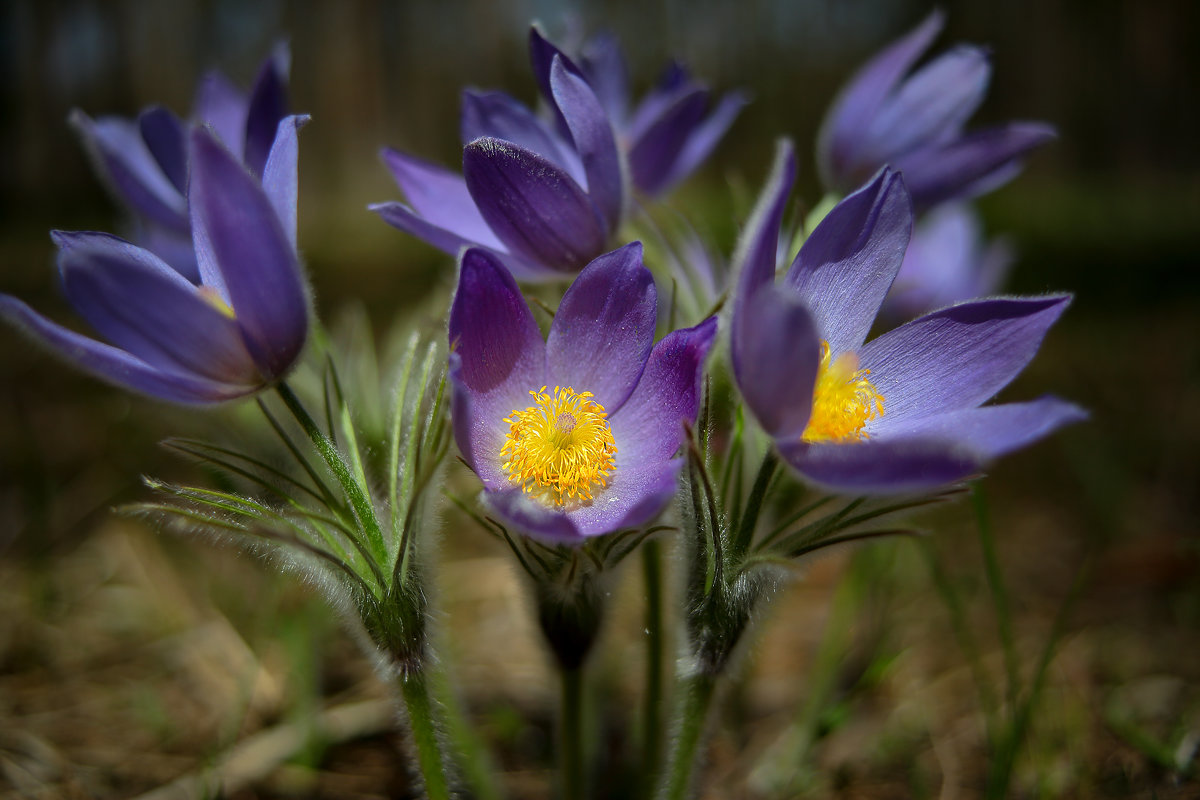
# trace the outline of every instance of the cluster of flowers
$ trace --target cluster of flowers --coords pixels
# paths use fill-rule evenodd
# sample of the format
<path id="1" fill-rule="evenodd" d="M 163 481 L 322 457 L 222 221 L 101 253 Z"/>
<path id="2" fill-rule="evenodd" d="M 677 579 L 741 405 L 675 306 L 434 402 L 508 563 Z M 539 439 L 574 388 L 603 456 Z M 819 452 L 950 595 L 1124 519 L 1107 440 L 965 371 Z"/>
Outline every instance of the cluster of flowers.
<path id="1" fill-rule="evenodd" d="M 943 24 L 937 13 L 870 61 L 839 95 L 820 132 L 816 156 L 829 210 L 795 235 L 783 228 L 796 167 L 793 146 L 784 140 L 728 270 L 707 272 L 714 312 L 655 339 L 675 314 L 662 307 L 640 243 L 628 235 L 643 211 L 700 167 L 747 103 L 737 91 L 718 98 L 677 65 L 638 103 L 632 102 L 623 58 L 612 38 L 599 37 L 568 54 L 534 28 L 529 39 L 532 67 L 543 101 L 538 111 L 501 92 L 465 92 L 461 101 L 462 173 L 389 148 L 382 155 L 406 200 L 371 206 L 384 221 L 458 258 L 458 284 L 449 308 L 447 374 L 452 432 L 462 457 L 481 481 L 487 515 L 542 542 L 579 546 L 600 536 L 648 526 L 694 478 L 688 456 L 720 336 L 727 336 L 732 379 L 771 451 L 808 485 L 850 497 L 928 492 L 971 478 L 984 464 L 1085 416 L 1076 405 L 1051 397 L 1020 403 L 985 405 L 1025 367 L 1071 299 L 1068 295 L 969 299 L 996 289 L 1009 257 L 1003 244 L 984 245 L 965 201 L 1012 178 L 1029 152 L 1054 136 L 1048 126 L 1023 122 L 971 131 L 965 125 L 985 94 L 990 72 L 985 50 L 961 45 L 914 68 Z M 136 220 L 133 242 L 98 232 L 52 233 L 65 297 L 102 338 L 92 339 L 51 321 L 15 298 L 0 295 L 0 314 L 77 367 L 136 391 L 173 402 L 211 405 L 279 386 L 304 352 L 312 307 L 296 248 L 298 131 L 309 118 L 287 113 L 288 54 L 282 46 L 267 60 L 248 94 L 216 74 L 202 81 L 190 121 L 154 106 L 135 119 L 73 117 L 98 170 Z M 567 282 L 544 338 L 519 285 Z M 883 307 L 916 318 L 868 342 L 866 337 Z M 754 514 L 712 525 L 752 532 Z M 347 489 L 359 525 L 371 516 Z M 786 246 L 803 237 L 793 259 Z"/>

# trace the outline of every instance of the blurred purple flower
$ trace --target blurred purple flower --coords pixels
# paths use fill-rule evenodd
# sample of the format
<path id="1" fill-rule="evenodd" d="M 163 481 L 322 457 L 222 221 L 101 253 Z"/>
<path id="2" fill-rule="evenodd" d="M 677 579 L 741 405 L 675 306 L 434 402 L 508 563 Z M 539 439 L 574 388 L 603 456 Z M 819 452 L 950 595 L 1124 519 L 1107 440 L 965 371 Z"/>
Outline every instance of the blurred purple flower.
<path id="1" fill-rule="evenodd" d="M 987 461 L 1024 446 L 1086 415 L 1078 406 L 1047 396 L 1031 402 L 981 406 L 1015 377 L 1034 356 L 1046 332 L 1070 302 L 1070 295 L 1023 298 L 997 298 L 948 306 L 863 343 L 903 258 L 911 230 L 911 203 L 900 175 L 886 167 L 869 184 L 840 202 L 808 237 L 780 286 L 775 283 L 777 240 L 784 207 L 794 178 L 795 162 L 791 143 L 781 144 L 775 166 L 741 241 L 736 260 L 740 274 L 733 310 L 731 351 L 736 380 L 748 406 L 775 443 L 780 455 L 808 480 L 836 492 L 859 494 L 923 491 L 970 477 Z"/>
<path id="2" fill-rule="evenodd" d="M 193 282 L 199 275 L 192 244 L 187 204 L 188 156 L 186 124 L 171 111 L 160 106 L 147 107 L 135 120 L 111 115 L 93 119 L 78 109 L 71 111 L 70 121 L 79 133 L 97 171 L 119 201 L 132 212 L 140 226 L 136 240 Z M 286 44 L 280 43 L 264 62 L 249 93 L 242 92 L 216 70 L 203 78 L 198 87 L 191 119 L 196 123 L 210 125 L 231 153 L 261 179 L 279 123 L 287 113 L 287 89 L 290 54 Z"/>
<path id="3" fill-rule="evenodd" d="M 647 523 L 672 500 L 682 459 L 675 456 L 684 439 L 684 422 L 696 420 L 702 364 L 717 331 L 714 317 L 693 328 L 675 331 L 654 345 L 656 290 L 650 273 L 642 264 L 642 246 L 636 242 L 600 257 L 584 268 L 563 297 L 545 341 L 514 280 L 494 253 L 477 247 L 464 251 L 449 323 L 453 423 L 456 440 L 464 458 L 484 483 L 483 500 L 496 514 L 523 531 L 547 541 L 567 543 Z"/>
<path id="4" fill-rule="evenodd" d="M 916 208 L 928 208 L 947 199 L 973 196 L 989 191 L 1016 175 L 1029 151 L 1055 138 L 1054 129 L 1044 123 L 1014 122 L 964 133 L 963 127 L 985 96 L 991 70 L 987 50 L 962 44 L 909 73 L 943 26 L 944 16 L 935 10 L 922 24 L 874 57 L 845 86 L 826 115 L 817 139 L 817 159 L 819 174 L 827 190 L 844 194 L 854 190 L 886 164 L 902 173 Z"/>
<path id="5" fill-rule="evenodd" d="M 691 174 L 712 152 L 749 99 L 742 91 L 729 92 L 714 104 L 711 89 L 691 76 L 684 66 L 676 62 L 670 65 L 655 87 L 632 108 L 627 65 L 615 36 L 601 34 L 588 40 L 574 63 L 535 27 L 530 34 L 531 61 L 544 96 L 553 103 L 549 77 L 550 67 L 555 56 L 563 56 L 569 66 L 587 79 L 602 103 L 617 134 L 618 143 L 626 157 L 632 185 L 639 191 L 652 197 L 662 195 Z"/>
<path id="6" fill-rule="evenodd" d="M 168 401 L 199 404 L 214 403 L 250 394 L 280 379 L 293 365 L 304 346 L 308 324 L 308 294 L 295 249 L 297 130 L 305 118 L 287 117 L 282 122 L 262 168 L 268 189 L 207 128 L 192 128 L 184 143 L 190 164 L 187 205 L 199 274 L 198 286 L 153 253 L 106 233 L 53 231 L 65 297 L 105 341 L 89 338 L 45 318 L 15 298 L 0 294 L 0 315 L 77 367 L 112 383 Z"/>
<path id="7" fill-rule="evenodd" d="M 625 200 L 621 160 L 609 121 L 598 98 L 586 81 L 562 58 L 554 58 L 548 68 L 550 96 L 565 124 L 566 134 L 561 136 L 528 108 L 502 92 L 464 92 L 462 114 L 463 176 L 388 147 L 381 154 L 409 203 L 383 202 L 369 207 L 389 223 L 455 256 L 465 246 L 482 246 L 493 252 L 518 279 L 531 281 L 561 278 L 575 273 L 608 248 L 609 241 L 622 220 Z"/>
<path id="8" fill-rule="evenodd" d="M 916 225 L 899 272 L 884 304 L 883 316 L 900 319 L 909 319 L 925 312 L 961 301 L 993 294 L 999 290 L 1013 260 L 1012 248 L 1006 240 L 985 241 L 976 215 L 966 204 L 950 203 L 932 210 Z"/>

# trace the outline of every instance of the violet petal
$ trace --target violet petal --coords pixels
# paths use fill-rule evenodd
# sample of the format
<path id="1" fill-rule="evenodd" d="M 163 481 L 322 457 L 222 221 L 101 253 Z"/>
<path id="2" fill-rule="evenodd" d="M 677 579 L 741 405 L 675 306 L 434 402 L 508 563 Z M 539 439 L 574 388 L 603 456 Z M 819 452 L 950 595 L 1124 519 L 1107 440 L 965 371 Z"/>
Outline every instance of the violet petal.
<path id="1" fill-rule="evenodd" d="M 582 163 L 587 180 L 587 192 L 602 217 L 608 231 L 615 230 L 622 218 L 624 191 L 621 161 L 612 127 L 601 103 L 584 78 L 566 66 L 562 58 L 558 57 L 551 67 L 551 86 L 555 103 L 563 115 Z"/>
<path id="2" fill-rule="evenodd" d="M 248 97 L 219 72 L 213 71 L 204 76 L 198 86 L 193 108 L 193 117 L 197 122 L 211 126 L 225 145 L 239 161 L 244 157 Z"/>
<path id="3" fill-rule="evenodd" d="M 433 226 L 453 234 L 460 240 L 499 250 L 506 249 L 481 216 L 462 176 L 419 158 L 390 148 L 383 148 L 381 156 L 414 211 Z M 460 248 L 456 247 L 447 251 L 455 255 Z"/>
<path id="4" fill-rule="evenodd" d="M 139 131 L 144 142 L 163 173 L 181 195 L 186 191 L 187 173 L 187 165 L 186 144 L 183 124 L 173 112 L 161 106 L 153 106 L 140 113 L 137 120 Z"/>
<path id="5" fill-rule="evenodd" d="M 1066 425 L 1085 420 L 1088 416 L 1086 411 L 1074 404 L 1052 397 L 1044 397 L 1034 401 L 963 409 L 916 419 L 888 430 L 888 436 L 916 436 L 949 440 L 962 445 L 987 460 L 994 459 L 1026 446 Z"/>
<path id="6" fill-rule="evenodd" d="M 491 137 L 508 141 L 545 157 L 564 167 L 574 180 L 582 185 L 587 181 L 580 158 L 571 145 L 564 141 L 526 106 L 503 92 L 480 92 L 468 90 L 462 93 L 460 132 L 464 145 L 481 137 Z"/>
<path id="7" fill-rule="evenodd" d="M 288 101 L 288 73 L 290 69 L 290 52 L 286 43 L 279 43 L 262 65 L 250 93 L 246 112 L 244 162 L 254 175 L 261 176 L 277 133 L 280 121 L 287 115 Z"/>
<path id="8" fill-rule="evenodd" d="M 680 96 L 643 130 L 629 148 L 629 166 L 633 182 L 642 191 L 652 195 L 657 194 L 666 188 L 668 179 L 672 176 L 676 160 L 682 155 L 685 144 L 704 118 L 709 105 L 709 93 L 707 89 L 696 87 Z"/>
<path id="9" fill-rule="evenodd" d="M 734 91 L 723 96 L 714 110 L 692 131 L 664 182 L 660 191 L 666 191 L 686 178 L 710 155 L 750 99 L 744 92 Z"/>
<path id="10" fill-rule="evenodd" d="M 981 466 L 980 456 L 952 440 L 917 437 L 881 438 L 861 442 L 809 444 L 795 440 L 776 442 L 780 455 L 809 482 L 835 493 L 862 495 L 866 494 L 923 492 L 965 479 L 978 472 Z"/>
<path id="11" fill-rule="evenodd" d="M 277 214 L 293 249 L 297 247 L 298 185 L 298 131 L 312 119 L 307 115 L 292 115 L 280 121 L 275 139 L 263 169 L 263 187 Z"/>

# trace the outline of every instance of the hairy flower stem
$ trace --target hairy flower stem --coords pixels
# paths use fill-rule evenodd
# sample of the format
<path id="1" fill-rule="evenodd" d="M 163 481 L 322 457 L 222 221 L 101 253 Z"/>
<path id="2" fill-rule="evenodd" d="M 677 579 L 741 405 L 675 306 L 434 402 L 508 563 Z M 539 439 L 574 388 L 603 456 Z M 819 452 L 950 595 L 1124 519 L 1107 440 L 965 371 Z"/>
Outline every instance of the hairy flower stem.
<path id="1" fill-rule="evenodd" d="M 658 800 L 686 800 L 690 795 L 697 760 L 716 686 L 719 675 L 700 669 L 684 680 L 679 688 L 678 711 L 673 740 L 666 768 L 659 783 Z"/>
<path id="2" fill-rule="evenodd" d="M 560 668 L 561 688 L 561 710 L 559 745 L 560 773 L 562 785 L 562 796 L 568 800 L 582 800 L 585 796 L 583 717 L 583 665 L 576 668 Z"/>
<path id="3" fill-rule="evenodd" d="M 642 559 L 646 598 L 645 624 L 647 653 L 646 661 L 644 725 L 642 746 L 643 758 L 641 774 L 650 787 L 660 767 L 662 743 L 662 705 L 663 701 L 665 640 L 662 598 L 662 544 L 658 541 L 647 541 L 642 548 Z"/>
<path id="4" fill-rule="evenodd" d="M 437 708 L 425 671 L 419 670 L 398 670 L 396 681 L 407 712 L 417 768 L 421 778 L 425 794 L 431 800 L 449 800 L 453 795 L 450 782 L 447 776 L 449 766 L 447 762 L 441 728 L 437 722 Z"/>

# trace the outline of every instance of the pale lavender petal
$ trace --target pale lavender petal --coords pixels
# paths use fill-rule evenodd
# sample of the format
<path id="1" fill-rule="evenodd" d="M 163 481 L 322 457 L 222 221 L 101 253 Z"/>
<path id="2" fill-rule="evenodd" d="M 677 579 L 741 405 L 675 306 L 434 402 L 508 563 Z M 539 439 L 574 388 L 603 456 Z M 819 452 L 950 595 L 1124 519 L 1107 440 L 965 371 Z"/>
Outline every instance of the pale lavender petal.
<path id="1" fill-rule="evenodd" d="M 978 107 L 986 93 L 990 79 L 991 69 L 987 51 L 978 47 L 960 45 L 940 55 L 907 78 L 898 89 L 882 106 L 863 135 L 865 145 L 856 160 L 868 168 L 891 161 L 918 146 L 945 141 L 957 135 L 966 121 Z"/>
<path id="2" fill-rule="evenodd" d="M 257 389 L 258 385 L 236 385 L 211 381 L 199 376 L 164 370 L 154 367 L 124 351 L 74 332 L 43 317 L 15 298 L 0 294 L 0 316 L 24 331 L 34 339 L 77 368 L 102 380 L 168 401 L 191 404 L 205 404 L 219 402 L 248 394 Z"/>
<path id="3" fill-rule="evenodd" d="M 282 119 L 263 170 L 263 187 L 283 226 L 293 250 L 297 245 L 296 231 L 298 211 L 298 131 L 311 120 L 309 115 L 294 115 Z"/>
<path id="4" fill-rule="evenodd" d="M 693 328 L 677 330 L 662 339 L 653 349 L 636 388 L 617 413 L 610 414 L 609 421 L 618 450 L 616 463 L 619 471 L 645 464 L 664 462 L 674 456 L 684 440 L 684 422 L 694 423 L 698 414 L 704 363 L 717 333 L 717 319 L 712 317 Z"/>
<path id="5" fill-rule="evenodd" d="M 481 137 L 490 137 L 508 141 L 543 156 L 565 168 L 574 180 L 582 185 L 586 183 L 586 177 L 579 157 L 572 147 L 523 104 L 503 92 L 479 92 L 468 90 L 463 92 L 460 130 L 463 143 L 467 144 Z"/>
<path id="6" fill-rule="evenodd" d="M 615 125 L 621 125 L 628 116 L 630 96 L 628 68 L 618 40 L 614 35 L 603 32 L 592 37 L 584 45 L 579 65 Z"/>
<path id="7" fill-rule="evenodd" d="M 258 382 L 258 372 L 244 345 L 237 323 L 201 297 L 196 288 L 153 254 L 106 234 L 54 232 L 53 237 L 59 248 L 58 264 L 65 296 L 83 318 L 108 341 L 155 368 L 166 371 L 186 373 L 224 383 L 250 385 Z"/>
<path id="8" fill-rule="evenodd" d="M 882 434 L 916 419 L 980 405 L 1009 383 L 1032 359 L 1049 327 L 1057 320 L 1072 299 L 1067 294 L 1033 298 L 1001 298 L 965 303 L 937 311 L 892 330 L 865 345 L 859 352 L 860 366 L 870 370 L 870 379 L 885 401 L 885 414 L 868 423 L 868 432 Z"/>
<path id="9" fill-rule="evenodd" d="M 766 432 L 773 436 L 799 438 L 809 420 L 820 355 L 820 338 L 808 308 L 795 294 L 781 287 L 767 285 L 761 288 L 738 306 L 733 323 L 731 352 L 736 380 L 746 404 Z"/>
<path id="10" fill-rule="evenodd" d="M 1089 414 L 1077 405 L 1052 397 L 1044 397 L 1034 401 L 962 409 L 915 419 L 888 430 L 888 438 L 895 436 L 915 436 L 951 440 L 976 453 L 983 459 L 994 459 L 1026 446 L 1066 425 L 1085 420 Z"/>
<path id="11" fill-rule="evenodd" d="M 517 489 L 483 493 L 482 500 L 505 521 L 534 537 L 551 543 L 578 544 L 589 538 L 620 530 L 639 527 L 649 522 L 670 503 L 676 493 L 682 458 L 625 469 L 620 468 L 610 477 L 608 486 L 597 492 L 591 504 L 565 512 L 545 506 Z"/>
<path id="12" fill-rule="evenodd" d="M 499 468 L 499 457 L 507 427 L 503 420 L 513 411 L 528 407 L 532 403 L 528 392 L 538 390 L 547 383 L 546 350 L 538 327 L 513 278 L 492 252 L 479 248 L 465 250 L 461 258 L 459 281 L 450 310 L 449 342 L 458 366 L 451 371 L 462 413 L 456 409 L 454 415 L 455 436 L 460 449 L 489 489 L 508 481 Z"/>
<path id="13" fill-rule="evenodd" d="M 689 176 L 711 153 L 749 100 L 748 94 L 736 91 L 725 94 L 716 107 L 700 125 L 693 130 L 662 186 L 661 191 L 666 191 Z"/>
<path id="14" fill-rule="evenodd" d="M 884 168 L 869 185 L 850 195 L 835 206 L 805 241 L 785 279 L 787 286 L 797 292 L 812 312 L 820 337 L 826 340 L 833 355 L 853 350 L 862 344 L 902 263 L 912 229 L 912 210 L 908 194 L 899 175 Z"/>
<path id="15" fill-rule="evenodd" d="M 281 121 L 287 114 L 288 102 L 288 73 L 290 69 L 290 52 L 287 43 L 280 43 L 263 63 L 250 93 L 246 112 L 244 162 L 254 175 L 261 177 Z"/>
<path id="16" fill-rule="evenodd" d="M 880 106 L 932 42 L 942 27 L 945 15 L 935 10 L 916 28 L 871 59 L 851 80 L 840 93 L 825 116 L 818 134 L 817 157 L 819 176 L 827 188 L 837 188 L 850 163 L 855 159 L 854 147 L 861 141 L 861 135 Z"/>
<path id="17" fill-rule="evenodd" d="M 644 367 L 654 339 L 656 319 L 656 291 L 651 273 L 643 266 L 641 242 L 635 242 L 597 258 L 581 271 L 564 295 L 551 324 L 546 344 L 548 382 L 557 386 L 570 387 L 579 392 L 590 391 L 601 406 L 611 415 L 617 412 L 633 390 Z"/>
<path id="18" fill-rule="evenodd" d="M 155 106 L 145 110 L 139 114 L 137 122 L 141 136 L 160 169 L 180 194 L 186 192 L 187 172 L 187 161 L 185 136 L 183 124 L 173 112 L 160 106 Z"/>
<path id="19" fill-rule="evenodd" d="M 590 199 L 566 172 L 541 156 L 502 140 L 484 138 L 468 144 L 463 153 L 464 177 L 469 191 L 484 219 L 508 249 L 538 263 L 565 271 L 578 270 L 605 249 L 606 231 Z"/>
<path id="20" fill-rule="evenodd" d="M 675 99 L 630 145 L 628 154 L 631 176 L 634 183 L 641 191 L 653 195 L 665 190 L 668 180 L 672 175 L 676 161 L 682 154 L 686 142 L 705 117 L 709 102 L 709 91 L 701 87 L 696 87 Z"/>
<path id="21" fill-rule="evenodd" d="M 115 117 L 104 117 L 93 120 L 78 109 L 70 114 L 70 123 L 76 128 L 101 177 L 106 180 L 114 194 L 134 211 L 145 216 L 159 224 L 183 231 L 187 231 L 186 200 L 162 171 L 143 138 L 137 125 L 133 121 Z"/>
<path id="22" fill-rule="evenodd" d="M 609 231 L 615 230 L 622 219 L 624 192 L 621 160 L 612 128 L 602 105 L 584 78 L 567 67 L 562 57 L 558 57 L 551 67 L 551 86 L 555 103 L 562 113 L 582 162 L 587 179 L 587 192 L 603 219 Z"/>
<path id="23" fill-rule="evenodd" d="M 1024 158 L 1034 149 L 1055 139 L 1057 134 L 1052 127 L 1041 123 L 1023 123 L 1019 122 L 969 133 L 943 146 L 924 148 L 897 159 L 892 165 L 904 174 L 915 206 L 926 209 L 951 198 L 968 198 L 992 190 L 1015 176 L 1023 165 Z"/>
<path id="24" fill-rule="evenodd" d="M 142 225 L 135 238 L 139 246 L 155 254 L 191 283 L 197 286 L 200 282 L 200 275 L 193 243 L 190 231 L 184 232 L 147 222 Z"/>
<path id="25" fill-rule="evenodd" d="M 983 459 L 978 454 L 951 440 L 919 437 L 880 438 L 860 442 L 810 444 L 794 440 L 776 442 L 780 455 L 809 482 L 833 493 L 858 495 L 877 494 L 918 493 L 966 479 L 979 472 Z"/>
<path id="26" fill-rule="evenodd" d="M 210 276 L 218 275 L 245 339 L 246 345 L 263 375 L 268 378 L 279 377 L 291 367 L 305 344 L 308 321 L 308 298 L 297 255 L 263 186 L 220 144 L 203 128 L 196 128 L 191 135 L 191 169 L 189 199 L 197 257 L 206 285 L 218 286 L 210 282 Z"/>
<path id="27" fill-rule="evenodd" d="M 507 250 L 481 216 L 462 176 L 411 155 L 389 148 L 381 150 L 381 156 L 416 214 L 432 226 L 452 234 L 460 241 L 479 244 L 501 252 Z M 439 248 L 456 255 L 461 248 L 457 245 L 450 249 L 430 240 L 426 239 Z M 414 231 L 408 231 L 421 238 L 427 238 Z"/>
<path id="28" fill-rule="evenodd" d="M 199 84 L 193 108 L 193 117 L 196 122 L 210 125 L 224 144 L 238 160 L 244 157 L 248 101 L 246 95 L 219 72 L 213 71 L 204 76 Z"/>

